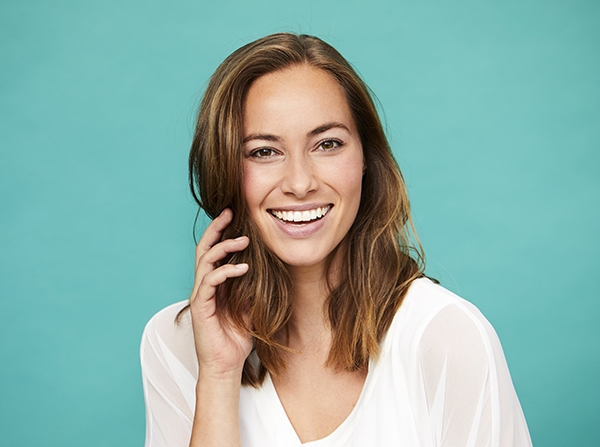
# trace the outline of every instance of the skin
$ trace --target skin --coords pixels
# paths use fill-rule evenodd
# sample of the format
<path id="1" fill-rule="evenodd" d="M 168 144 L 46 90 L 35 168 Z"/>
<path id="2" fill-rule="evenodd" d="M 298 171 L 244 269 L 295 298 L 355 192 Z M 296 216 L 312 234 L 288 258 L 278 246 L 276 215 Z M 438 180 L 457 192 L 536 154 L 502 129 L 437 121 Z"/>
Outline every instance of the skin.
<path id="1" fill-rule="evenodd" d="M 244 191 L 251 218 L 256 224 L 266 245 L 270 248 L 291 268 L 292 274 L 303 272 L 308 267 L 323 272 L 326 258 L 347 233 L 355 218 L 360 202 L 363 166 L 363 155 L 360 139 L 342 89 L 327 72 L 307 66 L 300 66 L 266 75 L 258 79 L 249 90 L 244 111 Z M 313 208 L 329 206 L 333 206 L 320 222 L 285 225 L 268 210 L 301 210 L 306 207 Z"/>
<path id="2" fill-rule="evenodd" d="M 326 72 L 307 65 L 301 65 L 266 75 L 255 81 L 249 89 L 244 110 L 244 195 L 252 219 L 258 227 L 264 243 L 288 265 L 294 282 L 292 318 L 289 324 L 289 337 L 282 341 L 297 352 L 287 354 L 285 372 L 271 379 L 289 418 L 302 443 L 328 436 L 342 423 L 355 406 L 366 376 L 366 370 L 354 372 L 337 371 L 325 366 L 331 342 L 331 332 L 324 309 L 326 296 L 325 267 L 328 257 L 344 238 L 355 218 L 359 205 L 364 164 L 359 135 L 343 92 L 335 79 Z M 200 370 L 196 391 L 196 410 L 190 446 L 241 446 L 238 415 L 241 373 L 244 361 L 251 351 L 253 340 L 233 329 L 216 315 L 215 292 L 217 286 L 230 278 L 243 275 L 249 270 L 247 264 L 217 266 L 227 254 L 245 249 L 249 242 L 247 236 L 219 242 L 222 232 L 231 221 L 232 212 L 226 209 L 207 229 L 197 247 L 195 285 L 190 299 L 196 348 Z M 283 222 L 273 215 L 273 210 L 302 211 L 317 208 L 328 210 L 322 218 L 300 223 Z"/>

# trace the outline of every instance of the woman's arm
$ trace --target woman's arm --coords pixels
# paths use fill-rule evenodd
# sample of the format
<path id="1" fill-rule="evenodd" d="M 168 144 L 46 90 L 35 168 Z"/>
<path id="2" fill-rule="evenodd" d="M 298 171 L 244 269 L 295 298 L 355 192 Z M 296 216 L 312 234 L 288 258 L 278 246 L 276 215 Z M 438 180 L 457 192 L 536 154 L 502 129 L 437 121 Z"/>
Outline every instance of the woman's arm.
<path id="1" fill-rule="evenodd" d="M 194 287 L 190 299 L 190 306 L 196 351 L 199 365 L 199 374 L 196 389 L 196 405 L 190 447 L 217 447 L 241 445 L 239 422 L 239 401 L 242 371 L 244 363 L 252 348 L 252 339 L 248 334 L 239 330 L 218 315 L 215 296 L 216 288 L 229 278 L 241 276 L 247 272 L 248 264 L 219 264 L 228 254 L 245 249 L 249 242 L 247 236 L 219 242 L 223 231 L 232 220 L 232 211 L 226 208 L 207 228 L 196 249 L 196 263 Z"/>
<path id="2" fill-rule="evenodd" d="M 196 406 L 190 447 L 196 447 L 221 446 L 225 447 L 234 446 L 241 446 L 239 423 L 239 408 L 241 373 L 233 373 L 215 377 L 203 374 L 201 369 L 196 389 Z"/>
<path id="3" fill-rule="evenodd" d="M 197 364 L 189 315 L 184 315 L 180 324 L 175 324 L 175 317 L 186 303 L 182 302 L 170 306 L 160 311 L 148 322 L 143 333 L 140 352 L 144 397 L 146 408 L 146 447 L 185 447 L 189 445 L 194 414 L 194 392 L 197 374 Z"/>
<path id="4" fill-rule="evenodd" d="M 501 345 L 493 328 L 474 306 L 466 303 L 447 306 L 430 322 L 422 337 L 419 352 L 422 378 L 427 398 L 427 405 L 434 444 L 439 447 L 463 446 L 516 447 L 531 447 L 531 442 L 524 416 L 512 383 Z"/>
<path id="5" fill-rule="evenodd" d="M 190 311 L 177 326 L 174 322 L 175 306 L 170 307 L 161 312 L 150 321 L 144 332 L 141 351 L 147 421 L 146 447 L 221 446 L 241 446 L 239 420 L 239 402 L 242 370 L 245 360 L 252 348 L 252 340 L 245 331 L 238 330 L 217 314 L 215 299 L 216 288 L 229 278 L 246 274 L 248 265 L 219 264 L 227 254 L 242 250 L 248 246 L 248 239 L 244 237 L 220 242 L 222 232 L 231 221 L 232 213 L 228 208 L 208 226 L 196 249 L 196 262 L 194 286 L 190 299 Z"/>

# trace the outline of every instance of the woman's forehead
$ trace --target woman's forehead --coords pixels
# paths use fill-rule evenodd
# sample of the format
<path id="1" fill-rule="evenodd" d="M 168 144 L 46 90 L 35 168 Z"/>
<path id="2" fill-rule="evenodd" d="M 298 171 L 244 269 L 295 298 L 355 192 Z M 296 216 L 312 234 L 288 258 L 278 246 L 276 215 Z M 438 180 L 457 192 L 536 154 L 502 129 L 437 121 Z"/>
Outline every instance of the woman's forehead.
<path id="1" fill-rule="evenodd" d="M 292 67 L 267 74 L 257 79 L 251 86 L 245 99 L 243 119 L 245 136 L 257 132 L 261 133 L 273 131 L 279 128 L 295 128 L 299 131 L 317 127 L 327 123 L 340 123 L 347 127 L 351 132 L 355 132 L 355 125 L 349 105 L 343 90 L 336 79 L 326 71 L 306 64 Z"/>

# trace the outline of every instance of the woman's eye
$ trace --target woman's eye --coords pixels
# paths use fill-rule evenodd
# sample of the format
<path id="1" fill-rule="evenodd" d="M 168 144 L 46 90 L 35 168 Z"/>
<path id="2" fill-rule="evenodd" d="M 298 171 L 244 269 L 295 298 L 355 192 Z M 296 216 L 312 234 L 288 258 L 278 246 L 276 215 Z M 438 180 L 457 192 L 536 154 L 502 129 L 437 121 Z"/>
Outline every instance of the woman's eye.
<path id="1" fill-rule="evenodd" d="M 254 151 L 250 154 L 251 157 L 258 158 L 266 158 L 271 156 L 275 154 L 275 152 L 273 149 L 265 148 L 261 148 Z"/>
<path id="2" fill-rule="evenodd" d="M 335 140 L 326 140 L 322 142 L 321 142 L 319 146 L 322 150 L 327 151 L 331 151 L 336 149 L 342 145 L 343 144 L 339 141 Z"/>

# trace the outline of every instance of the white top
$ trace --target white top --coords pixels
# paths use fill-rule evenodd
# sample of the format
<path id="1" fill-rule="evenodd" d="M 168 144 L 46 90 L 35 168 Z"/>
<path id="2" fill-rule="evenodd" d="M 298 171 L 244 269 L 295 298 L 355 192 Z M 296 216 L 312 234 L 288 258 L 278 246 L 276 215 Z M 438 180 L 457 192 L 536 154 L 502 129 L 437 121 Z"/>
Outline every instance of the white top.
<path id="1" fill-rule="evenodd" d="M 493 447 L 532 446 L 525 420 L 512 383 L 500 343 L 494 330 L 474 305 L 424 278 L 413 281 L 382 343 L 382 351 L 378 360 L 370 362 L 367 376 L 357 404 L 345 421 L 330 435 L 322 439 L 302 444 L 289 421 L 268 374 L 261 388 L 242 387 L 240 399 L 241 438 L 243 447 L 299 446 L 322 447 L 355 446 L 388 446 L 427 447 L 488 446 Z M 189 312 L 185 313 L 179 325 L 174 324 L 175 315 L 186 303 L 172 304 L 155 315 L 146 326 L 141 345 L 141 358 L 147 422 L 145 447 L 181 447 L 189 445 L 195 404 L 195 390 L 198 368 Z"/>

